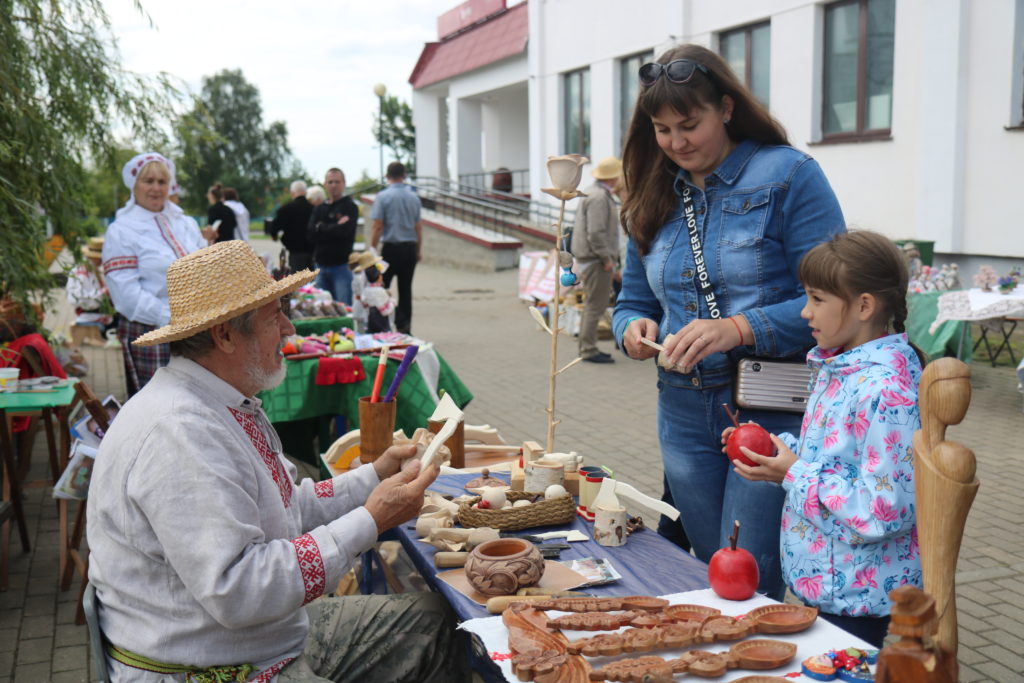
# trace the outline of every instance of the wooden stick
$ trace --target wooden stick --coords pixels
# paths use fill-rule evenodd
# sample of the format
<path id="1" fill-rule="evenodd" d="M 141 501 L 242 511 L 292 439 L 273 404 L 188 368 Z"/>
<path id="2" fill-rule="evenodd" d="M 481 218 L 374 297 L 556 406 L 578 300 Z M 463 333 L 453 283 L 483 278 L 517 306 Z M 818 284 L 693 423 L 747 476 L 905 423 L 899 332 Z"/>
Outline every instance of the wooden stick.
<path id="1" fill-rule="evenodd" d="M 663 345 L 649 339 L 645 337 L 641 337 L 640 342 L 645 345 L 660 352 L 665 350 L 665 347 Z"/>
<path id="2" fill-rule="evenodd" d="M 516 454 L 521 452 L 522 448 L 521 446 L 509 445 L 501 445 L 469 443 L 464 446 L 464 451 L 481 452 L 516 453 Z"/>
<path id="3" fill-rule="evenodd" d="M 570 368 L 579 363 L 583 360 L 581 357 L 577 357 L 572 361 L 559 370 L 558 370 L 556 374 L 561 374 Z"/>

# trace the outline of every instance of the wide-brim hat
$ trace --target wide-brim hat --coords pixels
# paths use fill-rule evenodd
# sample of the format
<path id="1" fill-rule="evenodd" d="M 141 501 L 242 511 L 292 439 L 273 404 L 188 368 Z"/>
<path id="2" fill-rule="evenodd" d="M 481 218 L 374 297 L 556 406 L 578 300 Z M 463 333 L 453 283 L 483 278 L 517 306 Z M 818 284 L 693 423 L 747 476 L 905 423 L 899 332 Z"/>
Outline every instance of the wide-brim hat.
<path id="1" fill-rule="evenodd" d="M 378 261 L 378 257 L 373 253 L 365 251 L 363 252 L 353 252 L 349 258 L 349 265 L 353 267 L 353 271 L 357 273 L 362 272 L 372 266 L 376 265 Z"/>
<path id="2" fill-rule="evenodd" d="M 88 258 L 102 258 L 102 251 L 105 240 L 105 237 L 90 237 L 86 247 L 83 251 L 83 255 Z"/>
<path id="3" fill-rule="evenodd" d="M 622 161 L 615 157 L 606 157 L 599 162 L 591 172 L 591 175 L 598 180 L 610 180 L 621 177 L 622 173 Z"/>
<path id="4" fill-rule="evenodd" d="M 313 280 L 317 272 L 303 270 L 278 280 L 272 278 L 260 258 L 246 242 L 238 240 L 217 243 L 187 255 L 173 262 L 167 270 L 167 288 L 171 314 L 171 323 L 141 336 L 132 343 L 137 346 L 149 346 L 184 339 L 284 296 Z"/>

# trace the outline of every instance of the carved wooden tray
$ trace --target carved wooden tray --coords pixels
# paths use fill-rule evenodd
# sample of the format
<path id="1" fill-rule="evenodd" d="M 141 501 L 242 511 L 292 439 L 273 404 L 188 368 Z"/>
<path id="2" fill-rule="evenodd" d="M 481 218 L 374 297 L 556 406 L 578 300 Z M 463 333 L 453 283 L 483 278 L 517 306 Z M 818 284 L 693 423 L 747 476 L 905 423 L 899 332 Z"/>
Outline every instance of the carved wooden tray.
<path id="1" fill-rule="evenodd" d="M 666 660 L 656 656 L 650 656 L 616 661 L 590 672 L 590 679 L 639 683 L 647 676 L 654 680 L 671 680 L 672 675 L 681 673 L 710 678 L 721 676 L 729 669 L 739 668 L 761 670 L 778 668 L 792 660 L 797 650 L 796 644 L 782 641 L 757 639 L 738 643 L 724 653 L 714 653 L 703 651 L 691 651 L 678 658 Z"/>
<path id="2" fill-rule="evenodd" d="M 757 632 L 765 634 L 785 634 L 796 633 L 807 629 L 814 623 L 818 614 L 818 608 L 799 605 L 783 604 L 765 606 L 753 609 L 746 615 L 757 623 Z"/>

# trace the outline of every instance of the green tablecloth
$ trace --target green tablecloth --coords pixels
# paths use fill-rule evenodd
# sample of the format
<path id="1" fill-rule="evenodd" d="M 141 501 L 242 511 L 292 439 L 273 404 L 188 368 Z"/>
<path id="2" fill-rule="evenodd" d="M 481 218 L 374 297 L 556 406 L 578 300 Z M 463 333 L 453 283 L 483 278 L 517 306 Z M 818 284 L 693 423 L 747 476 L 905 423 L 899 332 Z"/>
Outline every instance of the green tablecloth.
<path id="1" fill-rule="evenodd" d="M 309 319 L 297 319 L 291 320 L 294 326 L 297 334 L 306 336 L 323 334 L 330 331 L 337 331 L 344 327 L 353 328 L 353 319 L 349 316 L 342 317 L 317 318 Z"/>
<path id="2" fill-rule="evenodd" d="M 906 322 L 906 329 L 910 340 L 921 349 L 932 359 L 948 356 L 956 356 L 961 335 L 967 333 L 960 355 L 960 360 L 970 363 L 972 355 L 972 345 L 969 324 L 961 321 L 948 321 L 941 324 L 933 335 L 928 330 L 937 317 L 939 297 L 946 292 L 925 292 L 908 295 L 908 318 Z"/>
<path id="3" fill-rule="evenodd" d="M 360 357 L 367 377 L 361 382 L 320 386 L 315 383 L 319 359 L 286 361 L 287 375 L 283 383 L 271 391 L 258 394 L 265 412 L 279 433 L 287 453 L 312 464 L 317 463 L 317 454 L 312 442 L 314 437 L 320 437 L 320 451 L 328 447 L 329 423 L 334 416 L 342 416 L 345 421 L 344 429 L 358 428 L 358 398 L 370 395 L 377 364 L 376 356 L 366 355 Z M 410 436 L 415 429 L 426 426 L 426 421 L 436 407 L 436 392 L 428 384 L 414 362 L 401 386 L 397 398 L 396 429 L 402 429 Z M 460 407 L 464 407 L 472 400 L 473 395 L 441 356 L 436 353 L 439 367 L 436 391 L 445 390 Z M 382 393 L 389 385 L 400 362 L 388 359 Z"/>
<path id="4" fill-rule="evenodd" d="M 13 412 L 38 410 L 44 408 L 67 406 L 73 401 L 75 394 L 75 385 L 78 381 L 75 377 L 68 385 L 51 391 L 29 392 L 0 392 L 0 410 Z"/>

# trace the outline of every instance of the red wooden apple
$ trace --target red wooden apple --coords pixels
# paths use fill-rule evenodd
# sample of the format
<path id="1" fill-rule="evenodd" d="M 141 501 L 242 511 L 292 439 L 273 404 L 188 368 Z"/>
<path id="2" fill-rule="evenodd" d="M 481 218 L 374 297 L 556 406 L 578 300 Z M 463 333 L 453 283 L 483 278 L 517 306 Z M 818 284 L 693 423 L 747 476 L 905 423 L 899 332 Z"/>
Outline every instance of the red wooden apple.
<path id="1" fill-rule="evenodd" d="M 716 594 L 725 599 L 734 600 L 745 600 L 753 596 L 759 581 L 759 570 L 755 559 L 751 553 L 737 546 L 740 523 L 736 520 L 733 534 L 729 537 L 730 545 L 715 552 L 710 561 L 708 571 L 709 583 Z"/>
<path id="2" fill-rule="evenodd" d="M 768 431 L 758 425 L 751 423 L 747 423 L 738 426 L 730 435 L 726 445 L 726 453 L 730 460 L 738 460 L 743 463 L 752 466 L 759 466 L 745 456 L 739 448 L 743 446 L 758 454 L 773 458 L 775 454 L 775 447 L 769 435 Z"/>

